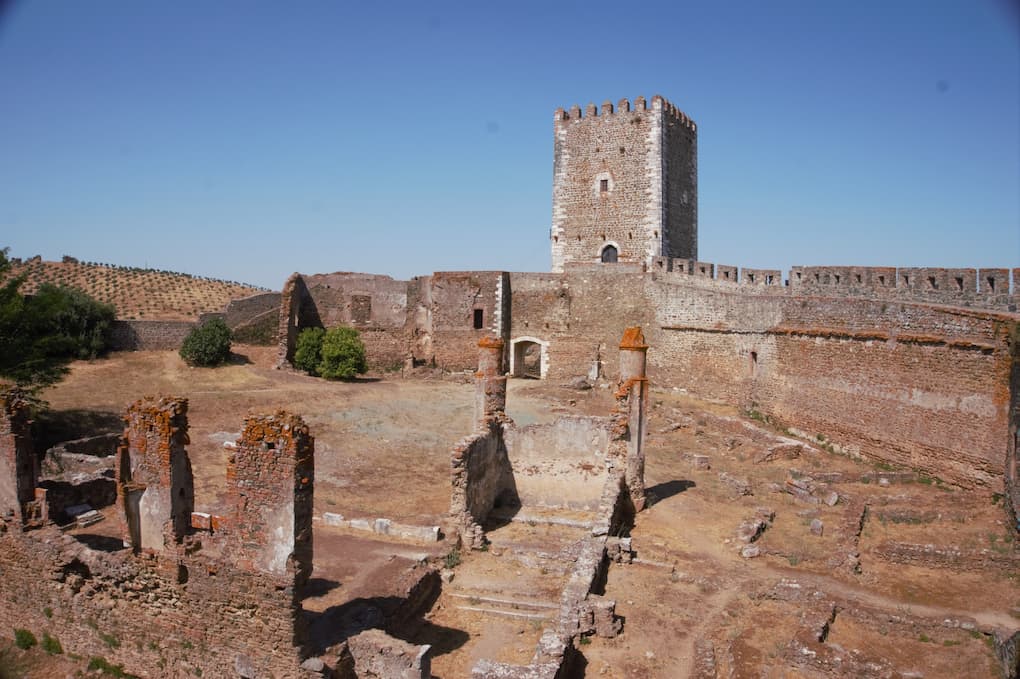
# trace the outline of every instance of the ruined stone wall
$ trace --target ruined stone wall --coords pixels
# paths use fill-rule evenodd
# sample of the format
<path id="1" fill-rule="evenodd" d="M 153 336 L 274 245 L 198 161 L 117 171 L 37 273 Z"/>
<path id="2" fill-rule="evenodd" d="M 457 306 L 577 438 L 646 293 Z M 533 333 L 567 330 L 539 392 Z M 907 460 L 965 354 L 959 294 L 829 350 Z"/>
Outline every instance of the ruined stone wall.
<path id="1" fill-rule="evenodd" d="M 0 393 L 0 519 L 9 516 L 19 523 L 24 522 L 28 510 L 27 505 L 34 501 L 36 480 L 39 474 L 39 463 L 32 446 L 30 434 L 29 404 L 22 391 L 5 387 Z"/>
<path id="2" fill-rule="evenodd" d="M 287 367 L 293 359 L 299 327 L 301 304 L 306 295 L 306 290 L 302 276 L 298 273 L 294 273 L 287 280 L 283 286 L 281 294 L 281 304 L 279 316 L 278 347 L 277 367 Z"/>
<path id="3" fill-rule="evenodd" d="M 0 593 L 0 628 L 26 628 L 40 638 L 45 631 L 59 640 L 66 652 L 102 657 L 132 673 L 147 677 L 203 675 L 213 677 L 302 677 L 294 635 L 299 616 L 293 588 L 263 574 L 243 571 L 201 555 L 183 555 L 171 564 L 152 557 L 135 557 L 127 550 L 109 552 L 92 549 L 53 527 L 25 533 L 12 529 L 0 534 L 0 570 L 4 573 Z"/>
<path id="4" fill-rule="evenodd" d="M 104 533 L 64 533 L 31 517 L 4 516 L 0 524 L 0 626 L 24 628 L 56 637 L 67 651 L 86 656 L 101 656 L 140 676 L 307 677 L 299 666 L 306 629 L 300 606 L 300 588 L 312 568 L 311 535 L 313 442 L 300 418 L 281 413 L 269 417 L 249 417 L 231 463 L 229 493 L 235 512 L 223 518 L 192 512 L 193 492 L 187 449 L 187 402 L 181 398 L 142 399 L 129 407 L 123 441 L 117 453 L 117 498 L 125 537 L 123 542 Z M 51 515 L 58 514 L 70 484 L 44 484 L 35 495 L 44 502 L 52 495 Z M 0 432 L 20 427 L 20 413 L 0 411 Z"/>
<path id="5" fill-rule="evenodd" d="M 431 289 L 427 296 L 430 301 L 430 328 L 434 362 L 438 366 L 448 370 L 473 370 L 477 364 L 477 348 L 479 340 L 489 336 L 504 337 L 505 302 L 502 292 L 509 278 L 504 272 L 474 271 L 470 272 L 437 272 L 427 278 L 419 279 Z M 476 312 L 480 312 L 480 327 L 476 327 Z"/>
<path id="6" fill-rule="evenodd" d="M 602 375 L 612 379 L 618 377 L 618 343 L 626 328 L 637 325 L 654 325 L 655 313 L 644 290 L 645 275 L 634 273 L 622 273 L 610 267 L 560 274 L 510 274 L 513 293 L 511 344 L 523 337 L 532 337 L 548 342 L 548 378 L 561 379 L 591 374 L 596 363 Z"/>
<path id="7" fill-rule="evenodd" d="M 228 501 L 236 512 L 227 525 L 234 559 L 244 568 L 252 568 L 279 576 L 290 575 L 298 586 L 306 582 L 312 571 L 312 529 L 314 469 L 313 440 L 301 418 L 280 412 L 273 416 L 246 418 L 243 431 L 227 464 Z"/>
<path id="8" fill-rule="evenodd" d="M 570 262 L 598 262 L 607 244 L 617 248 L 619 261 L 647 265 L 653 256 L 696 257 L 696 130 L 692 120 L 658 95 L 649 104 L 640 96 L 632 104 L 624 98 L 615 106 L 607 100 L 600 109 L 590 103 L 584 112 L 576 105 L 569 112 L 558 109 L 554 115 L 554 160 L 552 242 L 552 271 L 561 273 Z"/>
<path id="9" fill-rule="evenodd" d="M 1001 490 L 1007 445 L 1010 359 L 1005 339 L 1011 320 L 1008 316 L 921 304 L 784 295 L 729 293 L 699 286 L 672 285 L 662 280 L 648 284 L 649 303 L 657 309 L 659 330 L 650 334 L 650 368 L 658 381 L 757 410 L 785 426 L 823 437 L 828 444 L 846 452 L 917 468 L 953 482 Z"/>
<path id="10" fill-rule="evenodd" d="M 116 467 L 118 498 L 124 514 L 124 541 L 136 550 L 173 551 L 190 527 L 194 503 L 192 469 L 184 446 L 188 442 L 187 399 L 147 397 L 136 402 L 128 410 L 123 444 L 118 448 Z"/>
<path id="11" fill-rule="evenodd" d="M 475 433 L 459 442 L 454 448 L 451 459 L 452 469 L 452 494 L 450 516 L 460 530 L 464 545 L 479 549 L 484 543 L 483 525 L 491 510 L 500 503 L 517 497 L 514 478 L 503 437 L 503 423 L 491 419 L 484 430 Z"/>
<path id="12" fill-rule="evenodd" d="M 133 320 L 116 320 L 112 325 L 112 333 L 110 343 L 110 349 L 116 351 L 155 350 L 175 350 L 179 349 L 187 335 L 196 327 L 196 323 L 191 321 L 155 321 Z"/>

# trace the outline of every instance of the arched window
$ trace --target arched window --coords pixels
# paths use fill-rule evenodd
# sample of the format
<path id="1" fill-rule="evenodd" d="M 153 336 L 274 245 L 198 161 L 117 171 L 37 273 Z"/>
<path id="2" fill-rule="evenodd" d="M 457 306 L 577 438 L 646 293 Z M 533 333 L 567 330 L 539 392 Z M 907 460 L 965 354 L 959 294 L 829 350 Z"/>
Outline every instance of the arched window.
<path id="1" fill-rule="evenodd" d="M 617 263 L 618 259 L 618 251 L 616 247 L 612 245 L 608 245 L 603 248 L 601 255 L 601 259 L 602 263 Z"/>

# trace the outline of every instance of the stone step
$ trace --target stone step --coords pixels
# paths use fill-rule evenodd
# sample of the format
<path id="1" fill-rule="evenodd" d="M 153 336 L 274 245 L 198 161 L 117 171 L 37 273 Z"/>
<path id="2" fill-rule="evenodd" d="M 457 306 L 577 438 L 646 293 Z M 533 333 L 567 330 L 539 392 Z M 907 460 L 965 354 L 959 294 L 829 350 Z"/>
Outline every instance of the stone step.
<path id="1" fill-rule="evenodd" d="M 493 606 L 503 606 L 515 609 L 546 610 L 554 610 L 558 609 L 558 605 L 552 602 L 531 600 L 516 598 L 504 598 L 461 592 L 451 592 L 450 596 L 460 599 L 464 599 Z"/>
<path id="2" fill-rule="evenodd" d="M 533 613 L 478 606 L 458 606 L 457 608 L 461 610 L 518 619 L 536 620 L 540 620 L 544 621 L 552 618 L 554 614 L 552 611 L 545 613 Z"/>

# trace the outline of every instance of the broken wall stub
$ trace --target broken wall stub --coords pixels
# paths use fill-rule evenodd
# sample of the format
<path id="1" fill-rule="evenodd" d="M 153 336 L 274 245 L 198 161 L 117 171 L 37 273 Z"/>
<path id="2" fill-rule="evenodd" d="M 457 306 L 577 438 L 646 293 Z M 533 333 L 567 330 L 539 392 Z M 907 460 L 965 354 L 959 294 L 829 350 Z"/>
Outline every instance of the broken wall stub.
<path id="1" fill-rule="evenodd" d="M 505 417 L 507 379 L 504 368 L 504 342 L 498 338 L 485 337 L 478 342 L 478 370 L 475 375 L 475 430 L 485 429 L 488 420 L 504 421 Z"/>
<path id="2" fill-rule="evenodd" d="M 193 476 L 185 445 L 188 441 L 187 399 L 146 397 L 131 405 L 125 418 L 126 426 L 116 465 L 118 497 L 124 513 L 125 543 L 135 550 L 169 551 L 173 545 L 181 543 L 189 528 L 194 507 Z"/>
<path id="3" fill-rule="evenodd" d="M 228 522 L 228 528 L 240 563 L 277 576 L 293 574 L 297 587 L 306 582 L 312 571 L 312 526 L 314 471 L 314 440 L 302 418 L 280 411 L 272 416 L 249 416 L 227 467 L 228 493 L 235 512 Z"/>
<path id="4" fill-rule="evenodd" d="M 431 645 L 414 645 L 391 636 L 379 629 L 370 629 L 349 638 L 345 643 L 353 661 L 353 671 L 350 675 L 359 679 L 429 679 L 431 675 Z"/>
<path id="5" fill-rule="evenodd" d="M 504 428 L 513 424 L 505 414 L 506 388 L 506 377 L 502 370 L 504 342 L 497 338 L 484 338 L 478 342 L 478 371 L 476 375 L 475 432 L 457 444 L 451 454 L 451 476 L 452 488 L 450 518 L 460 532 L 463 542 L 473 548 L 483 548 L 485 541 L 483 525 L 491 510 L 500 504 L 517 502 L 517 492 L 504 438 Z"/>
<path id="6" fill-rule="evenodd" d="M 35 500 L 36 483 L 39 476 L 39 466 L 33 447 L 30 432 L 29 405 L 23 392 L 15 387 L 0 391 L 0 518 L 10 517 L 17 523 L 23 526 L 34 512 L 32 506 Z"/>
<path id="7" fill-rule="evenodd" d="M 627 329 L 620 343 L 620 365 L 621 383 L 615 395 L 617 400 L 613 415 L 612 435 L 613 439 L 610 448 L 625 459 L 625 479 L 635 510 L 640 511 L 645 505 L 644 469 L 645 463 L 644 443 L 647 425 L 648 384 L 646 376 L 646 353 L 648 349 L 641 328 L 636 326 Z"/>

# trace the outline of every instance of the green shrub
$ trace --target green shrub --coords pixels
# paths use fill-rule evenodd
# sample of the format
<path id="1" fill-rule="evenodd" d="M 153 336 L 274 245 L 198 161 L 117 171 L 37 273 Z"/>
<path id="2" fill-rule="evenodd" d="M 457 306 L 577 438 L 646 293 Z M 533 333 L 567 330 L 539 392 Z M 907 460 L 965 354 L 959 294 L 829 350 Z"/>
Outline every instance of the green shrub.
<path id="1" fill-rule="evenodd" d="M 56 655 L 63 654 L 62 646 L 57 638 L 51 636 L 47 633 L 44 632 L 41 646 L 49 655 Z"/>
<path id="2" fill-rule="evenodd" d="M 15 645 L 22 650 L 26 650 L 34 646 L 38 643 L 36 638 L 32 632 L 25 629 L 18 628 L 14 629 L 15 637 Z"/>
<path id="3" fill-rule="evenodd" d="M 319 366 L 321 362 L 321 352 L 325 329 L 316 327 L 309 327 L 301 330 L 297 339 L 294 357 L 294 366 L 310 374 L 317 375 Z"/>
<path id="4" fill-rule="evenodd" d="M 321 361 L 318 368 L 319 375 L 328 379 L 353 379 L 357 374 L 366 372 L 365 348 L 357 330 L 349 327 L 340 326 L 328 330 L 323 337 L 321 353 Z"/>
<path id="5" fill-rule="evenodd" d="M 95 656 L 90 659 L 87 667 L 89 671 L 93 671 L 98 670 L 104 673 L 115 677 L 124 678 L 132 678 L 136 675 L 127 674 L 121 664 L 113 665 L 103 657 Z"/>
<path id="6" fill-rule="evenodd" d="M 180 350 L 180 356 L 191 365 L 207 367 L 221 364 L 227 361 L 230 355 L 231 339 L 231 332 L 222 318 L 213 318 L 192 330 L 185 339 Z"/>

